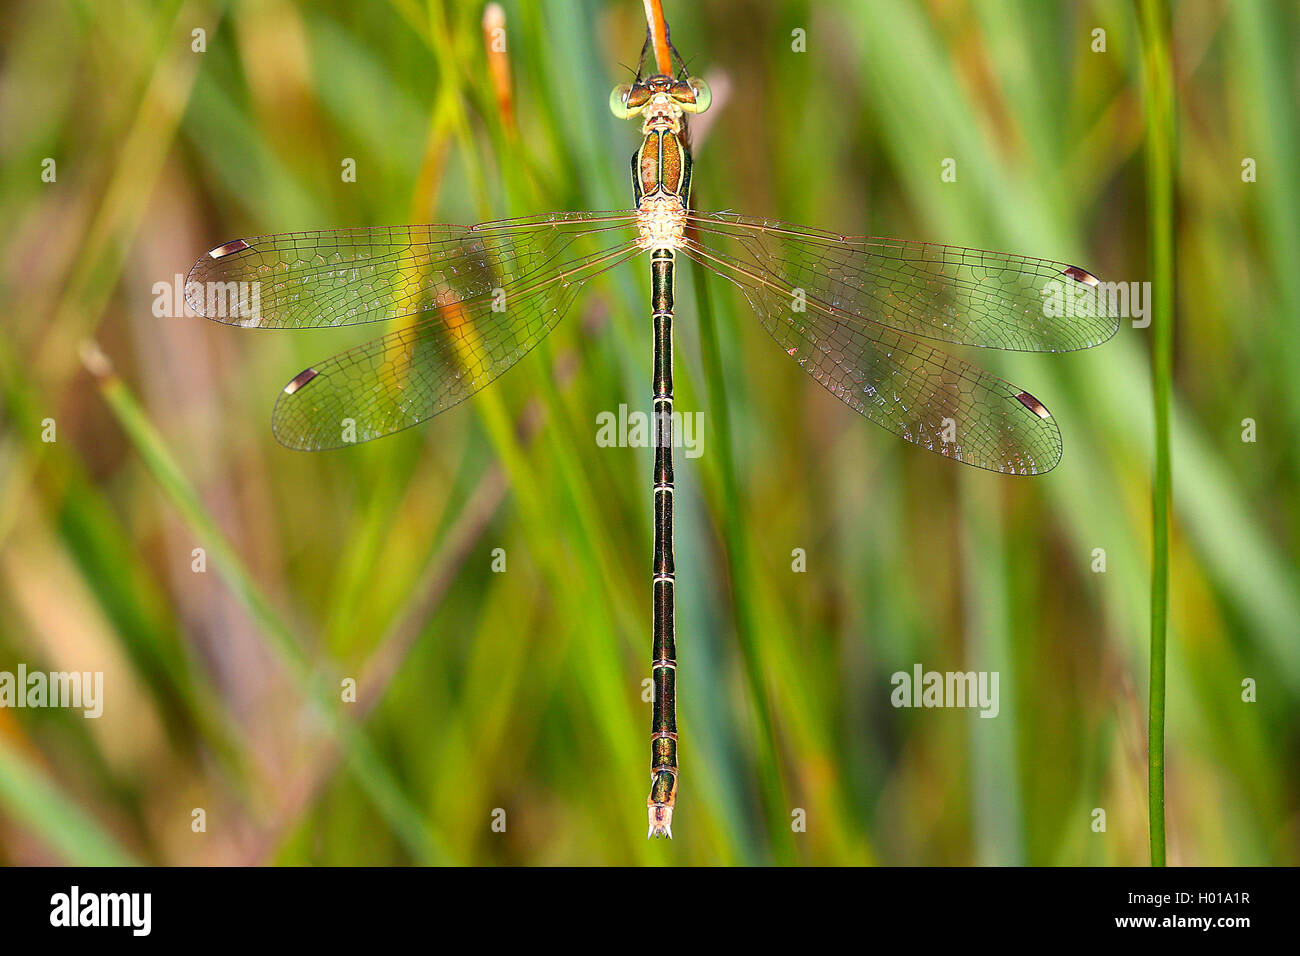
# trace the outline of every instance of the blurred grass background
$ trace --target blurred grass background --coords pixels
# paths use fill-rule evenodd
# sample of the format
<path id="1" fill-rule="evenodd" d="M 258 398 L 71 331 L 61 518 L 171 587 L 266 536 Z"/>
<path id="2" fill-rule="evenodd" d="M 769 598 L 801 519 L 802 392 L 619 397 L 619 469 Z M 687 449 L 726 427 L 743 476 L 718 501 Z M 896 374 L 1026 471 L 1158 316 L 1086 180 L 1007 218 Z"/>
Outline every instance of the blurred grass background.
<path id="1" fill-rule="evenodd" d="M 490 76 L 479 2 L 60 2 L 7 5 L 0 93 L 0 303 L 0 669 L 104 670 L 105 713 L 0 709 L 0 863 L 930 863 L 1141 864 L 1147 859 L 1145 737 L 1152 425 L 1147 331 L 1127 326 L 1102 350 L 1066 356 L 976 356 L 1043 399 L 1063 428 L 1065 461 L 1045 479 L 1005 480 L 923 454 L 854 416 L 779 354 L 730 288 L 679 279 L 677 407 L 704 413 L 704 456 L 679 462 L 677 540 L 682 778 L 675 842 L 646 843 L 651 454 L 595 445 L 598 412 L 649 406 L 648 269 L 625 267 L 592 284 L 550 340 L 488 391 L 427 426 L 345 452 L 304 456 L 278 447 L 267 425 L 276 391 L 298 370 L 374 332 L 250 333 L 155 312 L 156 292 L 221 240 L 265 232 L 627 208 L 634 132 L 604 105 L 638 54 L 645 25 L 636 0 L 504 4 L 514 112 L 502 113 Z M 1296 184 L 1299 10 L 1284 4 L 1201 0 L 1176 5 L 1172 38 L 1180 131 L 1167 770 L 1171 864 L 1300 863 L 1300 590 L 1297 571 L 1300 404 L 1300 186 Z M 839 230 L 937 240 L 1075 261 L 1111 281 L 1148 280 L 1138 25 L 1128 2 L 665 2 L 676 46 L 713 83 L 718 104 L 697 132 L 696 204 Z M 925 668 L 1000 672 L 1001 714 L 890 708 L 891 673 Z M 357 703 L 339 703 L 340 680 L 358 681 Z M 806 549 L 808 573 L 791 573 L 793 548 Z M 957 160 L 957 183 L 939 181 L 944 158 Z M 340 181 L 343 158 L 356 159 L 357 183 Z M 1257 161 L 1258 183 L 1241 181 L 1243 158 Z M 505 549 L 507 572 L 491 573 L 492 549 Z M 806 810 L 807 832 L 791 833 L 793 808 Z"/>

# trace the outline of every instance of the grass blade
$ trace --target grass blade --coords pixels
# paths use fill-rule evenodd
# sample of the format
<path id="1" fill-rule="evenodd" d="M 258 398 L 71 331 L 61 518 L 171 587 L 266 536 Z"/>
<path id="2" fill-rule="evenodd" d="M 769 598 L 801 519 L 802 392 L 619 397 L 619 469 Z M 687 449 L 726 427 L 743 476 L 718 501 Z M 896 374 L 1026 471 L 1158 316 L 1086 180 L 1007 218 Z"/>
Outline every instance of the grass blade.
<path id="1" fill-rule="evenodd" d="M 1145 123 L 1147 167 L 1149 237 L 1153 295 L 1151 325 L 1155 424 L 1155 471 L 1152 495 L 1152 570 L 1150 608 L 1150 667 L 1148 748 L 1150 852 L 1152 866 L 1166 865 L 1165 806 L 1165 703 L 1166 637 L 1169 608 L 1169 527 L 1171 492 L 1170 419 L 1174 282 L 1174 177 L 1176 146 L 1172 66 L 1169 44 L 1169 10 L 1164 0 L 1142 0 L 1138 7 L 1142 33 L 1143 73 L 1146 98 Z"/>
<path id="2" fill-rule="evenodd" d="M 91 818 L 87 816 L 54 784 L 14 750 L 4 737 L 0 735 L 0 802 L 18 822 L 30 827 L 69 864 L 81 866 L 113 866 L 136 865 L 136 861 L 107 833 Z"/>
<path id="3" fill-rule="evenodd" d="M 340 715 L 308 658 L 242 563 L 235 549 L 220 529 L 123 382 L 111 372 L 103 355 L 89 354 L 87 364 L 99 378 L 101 393 L 149 470 L 187 522 L 207 542 L 212 561 L 237 601 L 248 611 L 296 679 L 303 694 L 332 733 L 336 735 L 357 780 L 417 860 L 440 862 L 440 854 L 420 814 L 408 801 L 366 737 L 354 723 Z"/>

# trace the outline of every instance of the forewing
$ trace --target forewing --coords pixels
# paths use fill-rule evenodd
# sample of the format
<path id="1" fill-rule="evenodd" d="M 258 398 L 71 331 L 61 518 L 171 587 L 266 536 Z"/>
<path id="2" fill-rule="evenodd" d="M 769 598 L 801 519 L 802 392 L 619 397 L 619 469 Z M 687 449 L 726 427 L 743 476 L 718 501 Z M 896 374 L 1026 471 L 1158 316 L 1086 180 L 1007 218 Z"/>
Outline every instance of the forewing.
<path id="1" fill-rule="evenodd" d="M 691 213 L 690 220 L 701 239 L 744 266 L 770 274 L 837 312 L 847 313 L 913 336 L 978 347 L 1028 351 L 1071 351 L 1100 345 L 1116 332 L 1119 321 L 1104 284 L 1086 270 L 1061 262 L 932 243 L 870 237 L 848 237 L 769 220 L 722 214 Z"/>
<path id="2" fill-rule="evenodd" d="M 582 236 L 602 233 L 631 235 L 636 220 L 634 212 L 570 213 L 465 226 L 444 224 L 360 228 L 270 235 L 233 240 L 212 249 L 194 264 L 185 286 L 186 302 L 198 314 L 227 324 L 260 328 L 318 328 L 387 320 L 438 309 L 547 272 L 563 262 L 572 244 Z"/>

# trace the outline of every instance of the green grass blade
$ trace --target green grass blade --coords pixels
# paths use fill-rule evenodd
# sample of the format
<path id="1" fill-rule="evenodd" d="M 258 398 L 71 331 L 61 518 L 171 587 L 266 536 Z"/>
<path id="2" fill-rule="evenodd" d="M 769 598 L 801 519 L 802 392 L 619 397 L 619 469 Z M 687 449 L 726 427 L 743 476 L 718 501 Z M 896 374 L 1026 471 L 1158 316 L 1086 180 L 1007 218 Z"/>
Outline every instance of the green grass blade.
<path id="1" fill-rule="evenodd" d="M 1148 210 L 1153 299 L 1151 327 L 1155 421 L 1155 472 L 1152 493 L 1152 562 L 1150 624 L 1150 671 L 1148 733 L 1148 785 L 1151 864 L 1162 867 L 1166 861 L 1165 808 L 1165 713 L 1166 639 L 1169 611 L 1169 529 L 1171 494 L 1170 418 L 1175 281 L 1174 268 L 1174 181 L 1176 142 L 1172 64 L 1169 46 L 1170 18 L 1165 0 L 1140 0 L 1139 13 L 1142 30 L 1146 102 L 1145 121 L 1147 160 Z"/>
<path id="2" fill-rule="evenodd" d="M 765 820 L 776 859 L 787 863 L 793 861 L 789 832 L 785 825 L 789 806 L 780 760 L 756 623 L 751 616 L 752 607 L 744 592 L 753 583 L 748 554 L 748 540 L 738 507 L 739 489 L 732 452 L 732 437 L 722 369 L 721 350 L 706 271 L 698 262 L 691 260 L 699 319 L 700 338 L 712 423 L 718 434 L 713 444 L 717 451 L 722 484 L 723 532 L 731 579 L 731 598 L 737 637 L 759 733 L 758 769 L 764 800 Z"/>
<path id="3" fill-rule="evenodd" d="M 13 749 L 4 737 L 0 735 L 0 802 L 17 822 L 30 827 L 42 840 L 59 853 L 68 864 L 82 866 L 124 866 L 138 863 L 94 819 L 84 814 L 56 785 Z"/>
<path id="4" fill-rule="evenodd" d="M 187 522 L 205 543 L 212 563 L 233 594 L 267 636 L 273 648 L 298 681 L 304 696 L 338 739 L 354 776 L 417 860 L 440 863 L 441 855 L 419 812 L 411 805 L 361 729 L 337 711 L 333 698 L 290 631 L 253 580 L 233 546 L 221 530 L 124 383 L 111 373 L 101 378 L 101 393 L 149 470 Z"/>

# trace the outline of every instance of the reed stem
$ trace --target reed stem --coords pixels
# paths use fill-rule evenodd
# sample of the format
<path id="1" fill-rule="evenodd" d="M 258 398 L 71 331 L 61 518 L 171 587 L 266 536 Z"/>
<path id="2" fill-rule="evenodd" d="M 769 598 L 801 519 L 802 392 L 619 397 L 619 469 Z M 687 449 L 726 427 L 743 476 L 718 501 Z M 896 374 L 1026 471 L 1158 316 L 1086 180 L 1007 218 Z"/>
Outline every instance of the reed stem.
<path id="1" fill-rule="evenodd" d="M 1169 596 L 1169 529 L 1172 471 L 1170 448 L 1170 401 L 1172 385 L 1172 349 L 1175 284 L 1174 175 L 1176 164 L 1176 128 L 1172 64 L 1170 49 L 1170 15 L 1166 0 L 1139 0 L 1138 9 L 1142 35 L 1143 76 L 1146 99 L 1145 123 L 1150 262 L 1152 278 L 1152 313 L 1151 317 L 1155 434 L 1155 466 L 1152 497 L 1152 570 L 1150 608 L 1150 669 L 1148 745 L 1150 856 L 1152 866 L 1166 865 L 1165 802 L 1165 718 L 1166 644 Z"/>

